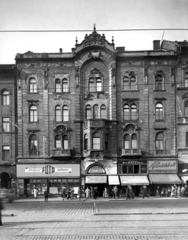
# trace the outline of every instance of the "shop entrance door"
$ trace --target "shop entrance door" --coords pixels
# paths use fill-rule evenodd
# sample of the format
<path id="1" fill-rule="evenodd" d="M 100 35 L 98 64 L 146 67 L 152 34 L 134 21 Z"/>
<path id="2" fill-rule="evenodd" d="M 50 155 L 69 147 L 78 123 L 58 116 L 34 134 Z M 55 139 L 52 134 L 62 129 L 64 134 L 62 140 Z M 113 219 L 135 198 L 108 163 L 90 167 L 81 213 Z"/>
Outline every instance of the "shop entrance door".
<path id="1" fill-rule="evenodd" d="M 11 180 L 10 176 L 7 172 L 3 172 L 2 174 L 1 172 L 1 188 L 10 189 L 11 187 Z"/>
<path id="2" fill-rule="evenodd" d="M 90 190 L 92 186 L 92 188 L 97 187 L 97 197 L 103 197 L 103 192 L 105 187 L 108 187 L 104 184 L 86 184 L 85 187 L 86 190 L 87 186 Z"/>

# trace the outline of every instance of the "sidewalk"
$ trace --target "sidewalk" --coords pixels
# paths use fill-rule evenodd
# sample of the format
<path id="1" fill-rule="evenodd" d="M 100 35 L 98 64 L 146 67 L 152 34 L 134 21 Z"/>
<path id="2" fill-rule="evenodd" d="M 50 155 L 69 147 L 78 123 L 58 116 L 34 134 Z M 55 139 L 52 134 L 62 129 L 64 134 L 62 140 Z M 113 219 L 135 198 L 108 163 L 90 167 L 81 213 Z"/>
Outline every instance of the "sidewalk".
<path id="1" fill-rule="evenodd" d="M 188 201 L 188 198 L 184 197 L 179 198 L 169 197 L 158 197 L 152 196 L 148 198 L 136 197 L 132 200 L 126 200 L 126 198 L 125 197 L 115 198 L 105 198 L 101 197 L 96 199 L 88 198 L 89 199 L 83 198 L 79 198 L 81 199 L 75 198 L 73 200 L 69 199 L 67 201 L 66 197 L 63 201 L 62 197 L 58 196 L 56 197 L 49 197 L 48 200 L 50 202 L 77 202 L 81 201 L 94 202 L 100 202 L 119 201 L 141 201 L 152 200 L 156 201 L 165 200 L 180 200 L 187 199 Z M 44 202 L 44 197 L 42 196 L 38 196 L 36 200 L 34 197 L 23 197 L 17 198 L 16 197 L 15 202 Z"/>

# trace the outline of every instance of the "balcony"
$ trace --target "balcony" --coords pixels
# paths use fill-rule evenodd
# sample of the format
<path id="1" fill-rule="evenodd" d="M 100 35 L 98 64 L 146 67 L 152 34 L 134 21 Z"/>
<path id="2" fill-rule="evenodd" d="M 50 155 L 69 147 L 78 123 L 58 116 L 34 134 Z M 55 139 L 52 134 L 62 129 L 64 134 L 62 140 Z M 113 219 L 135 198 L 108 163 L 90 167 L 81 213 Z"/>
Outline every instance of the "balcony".
<path id="1" fill-rule="evenodd" d="M 141 153 L 141 149 L 122 149 L 122 156 L 138 156 L 143 155 Z"/>
<path id="2" fill-rule="evenodd" d="M 159 149 L 155 151 L 155 154 L 160 156 L 167 155 L 167 150 L 165 149 Z"/>
<path id="3" fill-rule="evenodd" d="M 72 149 L 52 149 L 52 156 L 55 157 L 71 157 L 72 155 Z"/>
<path id="4" fill-rule="evenodd" d="M 31 150 L 27 152 L 27 156 L 28 155 L 31 157 L 39 157 L 40 155 L 40 151 Z"/>

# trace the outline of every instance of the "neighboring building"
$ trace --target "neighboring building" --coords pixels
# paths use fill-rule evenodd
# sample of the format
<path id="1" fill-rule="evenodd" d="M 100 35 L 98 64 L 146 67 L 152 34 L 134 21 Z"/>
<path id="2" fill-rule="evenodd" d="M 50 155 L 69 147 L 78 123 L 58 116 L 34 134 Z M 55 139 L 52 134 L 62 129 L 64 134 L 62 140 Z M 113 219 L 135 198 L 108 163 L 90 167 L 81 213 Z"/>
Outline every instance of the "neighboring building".
<path id="1" fill-rule="evenodd" d="M 188 41 L 183 41 L 185 42 L 176 42 L 179 46 L 179 54 L 177 60 L 176 68 L 177 94 L 177 99 L 176 97 L 177 103 L 177 131 L 178 153 L 178 159 L 179 161 L 178 172 L 182 179 L 184 183 L 187 183 L 188 179 Z"/>
<path id="2" fill-rule="evenodd" d="M 0 188 L 15 188 L 16 172 L 16 146 L 15 142 L 16 138 L 15 125 L 14 127 L 16 112 L 16 101 L 15 103 L 16 95 L 16 80 L 15 82 L 16 76 L 15 65 L 0 65 Z"/>
<path id="3" fill-rule="evenodd" d="M 47 187 L 52 194 L 59 194 L 63 186 L 67 188 L 74 188 L 75 194 L 80 187 L 83 195 L 86 187 L 97 187 L 99 196 L 103 194 L 104 187 L 113 187 L 117 185 L 123 196 L 127 185 L 133 185 L 137 197 L 141 194 L 143 185 L 149 185 L 151 195 L 155 195 L 157 185 L 166 186 L 172 184 L 181 184 L 178 174 L 178 152 L 186 153 L 186 141 L 182 139 L 186 126 L 186 118 L 180 118 L 181 110 L 186 117 L 186 87 L 176 89 L 176 85 L 187 79 L 186 68 L 181 67 L 188 63 L 187 57 L 186 42 L 175 43 L 164 41 L 161 48 L 160 41 L 156 40 L 153 43 L 153 50 L 147 51 L 126 51 L 123 46 L 115 48 L 114 39 L 111 44 L 106 40 L 104 35 L 97 34 L 95 27 L 93 33 L 86 35 L 84 40 L 79 45 L 77 40 L 72 52 L 64 53 L 61 48 L 58 53 L 37 53 L 29 52 L 22 54 L 17 54 L 16 58 L 17 78 L 16 82 L 17 86 L 15 103 L 17 103 L 17 184 L 20 194 L 30 195 L 35 186 L 41 195 Z M 176 108 L 180 117 L 176 118 Z M 181 132 L 177 137 L 177 131 Z M 180 55 L 179 46 L 182 50 Z"/>

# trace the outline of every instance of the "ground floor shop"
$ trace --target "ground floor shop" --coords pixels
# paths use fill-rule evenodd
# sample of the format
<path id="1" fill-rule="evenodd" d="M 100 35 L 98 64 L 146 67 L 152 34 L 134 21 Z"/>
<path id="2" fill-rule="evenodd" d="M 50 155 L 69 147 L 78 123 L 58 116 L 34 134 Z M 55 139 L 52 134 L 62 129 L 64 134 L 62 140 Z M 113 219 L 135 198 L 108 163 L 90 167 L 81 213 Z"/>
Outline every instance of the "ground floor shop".
<path id="1" fill-rule="evenodd" d="M 11 165 L 10 166 L 8 165 L 3 165 L 1 166 L 0 167 L 0 188 L 11 189 L 13 189 L 14 190 L 16 186 L 15 184 L 16 176 L 16 167 Z"/>
<path id="2" fill-rule="evenodd" d="M 78 193 L 80 186 L 80 164 L 21 164 L 17 166 L 17 191 L 18 195 L 22 196 L 32 196 L 36 187 L 38 195 L 43 195 L 46 190 L 52 195 L 61 195 L 63 190 L 66 195 L 70 190 L 74 192 L 74 195 L 78 195 Z"/>

